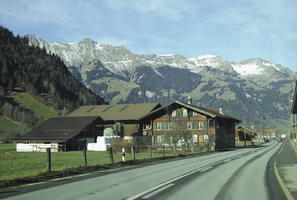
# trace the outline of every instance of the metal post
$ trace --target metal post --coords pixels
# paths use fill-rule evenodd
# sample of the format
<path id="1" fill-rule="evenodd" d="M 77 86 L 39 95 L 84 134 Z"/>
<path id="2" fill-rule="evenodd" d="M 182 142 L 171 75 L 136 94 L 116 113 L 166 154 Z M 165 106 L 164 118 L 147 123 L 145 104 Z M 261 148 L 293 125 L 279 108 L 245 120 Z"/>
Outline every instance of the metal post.
<path id="1" fill-rule="evenodd" d="M 123 146 L 122 151 L 122 161 L 125 162 L 125 158 L 126 154 L 125 152 L 125 148 Z"/>
<path id="2" fill-rule="evenodd" d="M 82 152 L 82 157 L 84 165 L 84 167 L 87 167 L 87 160 L 86 149 L 83 149 Z"/>
<path id="3" fill-rule="evenodd" d="M 166 156 L 165 145 L 161 146 L 163 147 L 163 157 L 165 157 Z"/>
<path id="4" fill-rule="evenodd" d="M 176 150 L 177 152 L 176 142 L 174 145 L 174 157 L 176 157 L 176 152 L 177 154 Z"/>
<path id="5" fill-rule="evenodd" d="M 50 172 L 51 170 L 51 149 L 50 148 L 46 148 L 47 160 L 47 171 Z"/>
<path id="6" fill-rule="evenodd" d="M 111 163 L 112 164 L 114 164 L 113 152 L 112 147 L 109 147 L 108 152 L 109 150 L 109 155 Z"/>
<path id="7" fill-rule="evenodd" d="M 149 150 L 150 148 L 150 158 L 152 159 L 153 158 L 152 151 L 152 146 L 150 146 Z"/>
<path id="8" fill-rule="evenodd" d="M 133 157 L 133 160 L 137 160 L 136 159 L 135 147 L 133 146 L 131 146 L 131 153 Z"/>

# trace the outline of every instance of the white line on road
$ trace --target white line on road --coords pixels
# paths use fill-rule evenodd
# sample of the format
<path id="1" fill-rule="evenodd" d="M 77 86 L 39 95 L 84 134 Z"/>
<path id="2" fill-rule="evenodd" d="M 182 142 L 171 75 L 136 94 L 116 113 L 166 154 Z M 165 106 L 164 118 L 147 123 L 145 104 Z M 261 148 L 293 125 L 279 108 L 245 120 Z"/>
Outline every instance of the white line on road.
<path id="1" fill-rule="evenodd" d="M 207 171 L 208 170 L 214 167 L 212 166 L 208 166 L 210 167 L 206 167 L 199 170 L 201 172 Z"/>
<path id="2" fill-rule="evenodd" d="M 160 189 L 164 190 L 167 189 L 166 186 L 171 187 L 173 183 L 174 182 L 188 176 L 193 174 L 197 172 L 203 172 L 208 170 L 214 167 L 215 164 L 218 164 L 224 161 L 222 160 L 220 161 L 218 161 L 209 166 L 204 167 L 191 171 L 185 174 L 179 176 L 170 180 L 160 184 L 156 186 L 146 190 L 133 196 L 126 199 L 127 200 L 134 200 L 146 196 L 144 195 L 149 195 L 151 193 Z M 242 155 L 238 156 L 240 157 L 244 156 Z M 168 186 L 169 185 L 171 186 Z"/>
<path id="3" fill-rule="evenodd" d="M 174 186 L 174 184 L 170 184 L 168 185 L 167 185 L 156 190 L 142 197 L 142 199 L 148 199 L 153 196 L 167 189 L 172 186 Z"/>
<path id="4" fill-rule="evenodd" d="M 146 190 L 133 196 L 126 199 L 127 200 L 134 200 L 143 196 L 165 186 L 169 184 L 171 184 L 176 181 L 190 175 L 199 171 L 200 171 L 201 168 L 195 170 L 185 174 L 177 177 L 168 181 L 158 185 L 152 188 Z"/>

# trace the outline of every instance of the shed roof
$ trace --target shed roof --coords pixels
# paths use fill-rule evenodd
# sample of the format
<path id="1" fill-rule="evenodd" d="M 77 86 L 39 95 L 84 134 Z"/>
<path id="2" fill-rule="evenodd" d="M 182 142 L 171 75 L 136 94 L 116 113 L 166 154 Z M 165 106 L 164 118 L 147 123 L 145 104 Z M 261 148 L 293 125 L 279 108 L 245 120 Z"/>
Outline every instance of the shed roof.
<path id="1" fill-rule="evenodd" d="M 235 122 L 241 122 L 241 120 L 239 120 L 231 116 L 224 114 L 222 114 L 217 111 L 216 111 L 202 107 L 199 107 L 191 104 L 183 103 L 178 101 L 174 101 L 174 102 L 155 110 L 148 114 L 141 117 L 141 120 L 145 120 L 154 116 L 160 116 L 166 114 L 169 107 L 174 108 L 183 107 L 191 110 L 203 115 L 213 118 L 219 118 L 231 120 Z"/>
<path id="2" fill-rule="evenodd" d="M 45 121 L 35 128 L 28 132 L 22 136 L 16 138 L 14 141 L 25 141 L 46 142 L 64 142 L 82 132 L 82 130 L 86 128 L 89 125 L 96 120 L 101 121 L 103 120 L 99 117 L 95 116 L 88 116 L 86 117 L 59 117 L 51 118 Z"/>
<path id="3" fill-rule="evenodd" d="M 137 120 L 142 116 L 149 113 L 154 110 L 162 106 L 158 103 L 143 103 L 141 104 L 127 104 L 105 105 L 83 106 L 82 106 L 77 109 L 68 115 L 69 116 L 99 116 L 105 121 L 111 121 L 132 120 Z"/>

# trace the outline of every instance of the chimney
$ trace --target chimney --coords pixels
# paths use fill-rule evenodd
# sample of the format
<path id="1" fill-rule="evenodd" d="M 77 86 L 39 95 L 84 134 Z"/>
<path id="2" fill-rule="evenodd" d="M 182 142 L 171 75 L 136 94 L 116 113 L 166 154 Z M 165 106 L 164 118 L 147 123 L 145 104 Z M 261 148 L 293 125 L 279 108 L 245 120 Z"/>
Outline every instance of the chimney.
<path id="1" fill-rule="evenodd" d="M 223 115 L 224 115 L 223 109 L 222 105 L 220 108 L 219 106 L 219 113 Z"/>
<path id="2" fill-rule="evenodd" d="M 187 102 L 188 104 L 192 104 L 192 100 L 191 96 L 188 96 Z"/>

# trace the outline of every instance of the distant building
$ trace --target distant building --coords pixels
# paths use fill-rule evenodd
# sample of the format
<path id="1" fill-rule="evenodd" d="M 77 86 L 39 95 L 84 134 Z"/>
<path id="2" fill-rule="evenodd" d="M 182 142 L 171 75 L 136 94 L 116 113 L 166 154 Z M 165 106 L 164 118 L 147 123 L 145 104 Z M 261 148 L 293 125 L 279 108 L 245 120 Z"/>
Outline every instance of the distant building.
<path id="1" fill-rule="evenodd" d="M 292 128 L 290 136 L 293 141 L 296 141 L 297 135 L 297 80 L 295 83 L 294 97 L 293 98 L 292 106 L 291 111 L 293 124 L 292 122 Z"/>
<path id="2" fill-rule="evenodd" d="M 140 125 L 143 131 L 143 135 L 166 135 L 170 134 L 179 130 L 186 130 L 194 135 L 198 138 L 198 142 L 213 141 L 215 145 L 215 149 L 220 149 L 231 148 L 235 147 L 235 125 L 241 121 L 223 113 L 221 109 L 221 112 L 220 112 L 201 107 L 195 106 L 191 104 L 188 104 L 177 101 L 175 101 L 167 105 L 157 109 L 140 118 Z"/>
<path id="3" fill-rule="evenodd" d="M 237 141 L 253 141 L 251 140 L 257 136 L 257 135 L 256 131 L 253 130 L 242 125 L 237 125 L 235 131 L 236 135 L 235 133 L 235 139 L 236 137 Z"/>
<path id="4" fill-rule="evenodd" d="M 81 150 L 86 148 L 87 143 L 94 142 L 96 138 L 103 130 L 103 121 L 100 117 L 96 116 L 89 116 L 87 117 L 59 117 L 51 118 L 45 121 L 35 128 L 21 136 L 13 140 L 18 143 L 16 147 L 18 152 L 31 151 L 42 152 L 46 151 L 46 148 L 51 148 L 51 150 L 55 152 L 62 151 Z"/>

